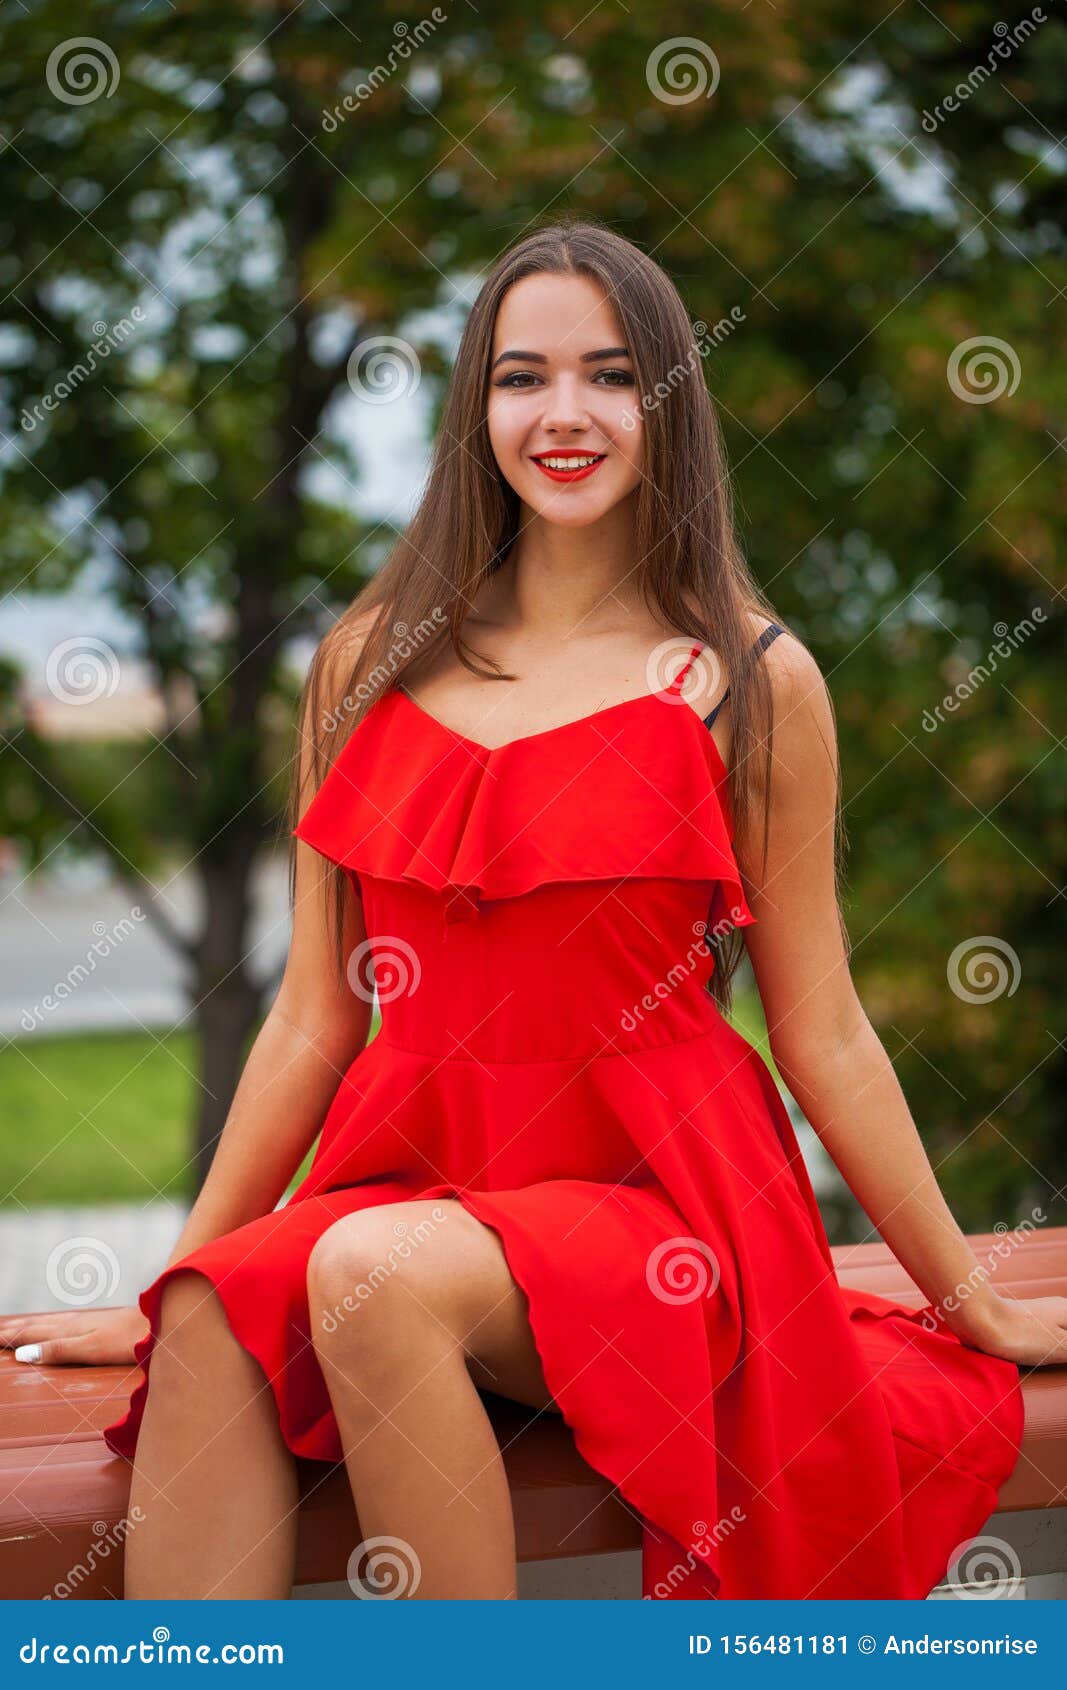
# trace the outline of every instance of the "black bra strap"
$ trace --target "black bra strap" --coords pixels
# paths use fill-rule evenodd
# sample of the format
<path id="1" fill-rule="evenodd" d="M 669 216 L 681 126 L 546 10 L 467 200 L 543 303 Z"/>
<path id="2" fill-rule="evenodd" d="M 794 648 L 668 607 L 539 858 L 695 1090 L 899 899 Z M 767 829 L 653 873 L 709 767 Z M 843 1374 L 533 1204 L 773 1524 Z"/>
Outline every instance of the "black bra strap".
<path id="1" fill-rule="evenodd" d="M 779 624 L 771 623 L 763 631 L 754 644 L 752 649 L 758 654 L 768 646 L 784 630 Z M 720 710 L 730 694 L 729 686 L 726 691 L 708 716 L 703 719 L 704 725 L 710 728 Z"/>

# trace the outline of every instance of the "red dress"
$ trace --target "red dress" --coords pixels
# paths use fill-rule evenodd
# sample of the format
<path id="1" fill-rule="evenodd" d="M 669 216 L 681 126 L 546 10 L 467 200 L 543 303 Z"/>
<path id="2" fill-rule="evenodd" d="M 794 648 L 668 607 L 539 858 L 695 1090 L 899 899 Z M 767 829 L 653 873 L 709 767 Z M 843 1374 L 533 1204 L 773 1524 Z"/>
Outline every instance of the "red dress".
<path id="1" fill-rule="evenodd" d="M 295 832 L 347 872 L 362 903 L 382 1014 L 381 1030 L 351 1064 L 328 1111 L 310 1171 L 284 1206 L 195 1250 L 162 1272 L 138 1300 L 152 1327 L 136 1351 L 143 1370 L 125 1417 L 104 1431 L 113 1452 L 132 1456 L 145 1399 L 163 1284 L 184 1267 L 200 1271 L 218 1291 L 237 1340 L 259 1360 L 272 1386 L 285 1442 L 296 1455 L 337 1463 L 343 1450 L 311 1339 L 304 1272 L 313 1242 L 334 1220 L 373 1204 L 454 1196 L 497 1233 L 525 1297 L 547 1384 L 585 1457 L 643 1518 L 643 1592 L 648 1598 L 913 1598 L 928 1595 L 959 1548 L 985 1524 L 1019 1455 L 1024 1415 L 1018 1366 L 963 1345 L 933 1313 L 839 1287 L 817 1206 L 786 1108 L 761 1056 L 722 1016 L 705 987 L 714 965 L 703 927 L 753 923 L 733 855 L 727 773 L 712 737 L 679 689 L 689 662 L 670 686 L 491 750 L 446 727 L 398 688 L 379 698 L 345 744 Z"/>

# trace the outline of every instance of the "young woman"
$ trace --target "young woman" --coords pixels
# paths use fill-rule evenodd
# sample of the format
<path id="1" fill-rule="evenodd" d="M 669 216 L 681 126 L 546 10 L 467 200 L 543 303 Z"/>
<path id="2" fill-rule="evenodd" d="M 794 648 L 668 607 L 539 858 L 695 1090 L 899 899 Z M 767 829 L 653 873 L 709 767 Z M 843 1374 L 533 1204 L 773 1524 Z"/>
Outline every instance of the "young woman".
<path id="1" fill-rule="evenodd" d="M 1067 1361 L 1067 1300 L 1001 1298 L 946 1207 L 889 1061 L 854 992 L 836 894 L 838 775 L 833 715 L 820 669 L 753 584 L 734 537 L 718 431 L 690 321 L 670 280 L 646 255 L 604 227 L 574 220 L 525 237 L 491 272 L 466 324 L 423 502 L 396 552 L 322 642 L 305 692 L 297 773 L 294 934 L 283 985 L 251 1052 L 212 1169 L 169 1264 L 132 1309 L 53 1317 L 3 1334 L 41 1362 L 138 1360 L 144 1372 L 107 1445 L 133 1462 L 126 1593 L 132 1597 L 285 1597 L 293 1581 L 298 1456 L 347 1464 L 362 1537 L 351 1567 L 389 1560 L 395 1594 L 427 1598 L 513 1598 L 517 1585 L 508 1487 L 480 1390 L 565 1417 L 581 1451 L 643 1520 L 647 1597 L 911 1597 L 925 1595 L 988 1517 L 1020 1451 L 1020 1366 Z M 724 1018 L 744 927 L 777 1064 L 848 1184 L 929 1302 L 922 1310 L 840 1288 L 787 1112 L 763 1060 Z M 275 1207 L 320 1128 L 312 1169 L 285 1205 Z M 368 1045 L 374 976 L 383 1025 Z"/>

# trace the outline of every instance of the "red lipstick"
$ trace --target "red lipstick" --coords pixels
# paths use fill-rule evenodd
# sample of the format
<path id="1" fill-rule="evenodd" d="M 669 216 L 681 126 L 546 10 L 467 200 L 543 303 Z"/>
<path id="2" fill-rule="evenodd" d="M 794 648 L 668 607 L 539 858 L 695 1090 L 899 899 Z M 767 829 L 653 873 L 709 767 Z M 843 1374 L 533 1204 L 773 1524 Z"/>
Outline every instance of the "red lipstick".
<path id="1" fill-rule="evenodd" d="M 571 449 L 562 449 L 533 456 L 531 460 L 548 478 L 558 482 L 574 482 L 590 476 L 604 460 L 605 454 Z M 573 463 L 575 468 L 563 467 L 568 462 Z"/>

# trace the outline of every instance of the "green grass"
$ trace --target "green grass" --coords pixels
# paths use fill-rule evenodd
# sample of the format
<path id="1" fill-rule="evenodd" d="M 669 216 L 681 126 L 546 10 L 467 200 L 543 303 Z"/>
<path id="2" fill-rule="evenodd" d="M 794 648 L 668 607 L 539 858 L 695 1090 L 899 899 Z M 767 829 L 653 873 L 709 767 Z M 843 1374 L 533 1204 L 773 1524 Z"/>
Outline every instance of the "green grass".
<path id="1" fill-rule="evenodd" d="M 189 1033 L 166 1033 L 157 1040 L 139 1032 L 18 1040 L 0 1050 L 0 1095 L 4 1099 L 0 1141 L 0 1203 L 25 1205 L 147 1199 L 160 1193 L 178 1199 L 189 1194 L 189 1171 L 184 1168 L 190 1152 L 195 1068 L 195 1041 Z"/>
<path id="2" fill-rule="evenodd" d="M 148 1200 L 159 1195 L 186 1201 L 193 1196 L 192 1148 L 195 1101 L 196 1043 L 191 1033 L 173 1032 L 154 1037 L 140 1032 L 91 1034 L 15 1041 L 0 1050 L 0 1207 Z M 733 1019 L 741 1033 L 759 1048 L 766 1035 L 758 995 L 751 989 L 736 991 Z M 291 1184 L 302 1179 L 313 1153 L 309 1151 Z"/>

